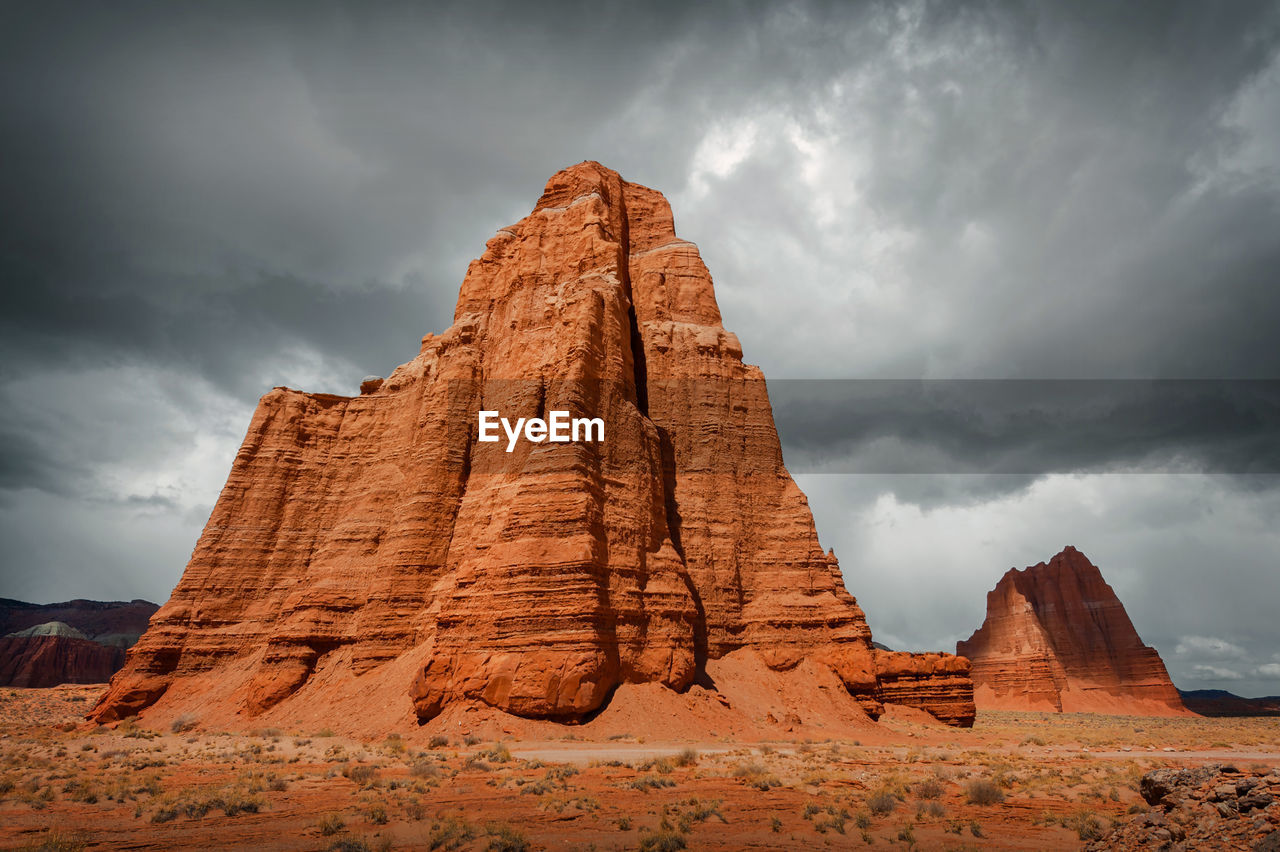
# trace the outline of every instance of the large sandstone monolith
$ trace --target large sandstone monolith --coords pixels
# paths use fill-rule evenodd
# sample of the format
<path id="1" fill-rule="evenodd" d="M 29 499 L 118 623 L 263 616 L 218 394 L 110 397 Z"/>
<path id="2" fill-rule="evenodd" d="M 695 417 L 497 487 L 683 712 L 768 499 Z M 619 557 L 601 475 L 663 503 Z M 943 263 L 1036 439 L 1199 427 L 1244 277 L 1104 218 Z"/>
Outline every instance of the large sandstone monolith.
<path id="1" fill-rule="evenodd" d="M 972 692 L 965 661 L 946 655 L 875 657 L 864 615 L 846 590 L 834 556 L 821 550 L 805 497 L 785 470 L 762 373 L 743 362 L 738 339 L 723 328 L 710 277 L 694 245 L 677 237 L 666 199 L 591 161 L 552 176 L 531 215 L 494 236 L 466 273 L 451 328 L 423 339 L 419 356 L 352 398 L 277 388 L 262 398 L 219 501 L 179 584 L 92 714 L 105 722 L 150 708 L 287 720 L 320 707 L 374 729 L 394 719 L 379 709 L 406 700 L 419 721 L 431 720 L 454 702 L 481 702 L 521 716 L 579 721 L 601 707 L 621 683 L 657 683 L 679 691 L 706 677 L 706 663 L 736 652 L 755 654 L 772 670 L 793 670 L 806 660 L 829 667 L 868 713 L 877 716 L 885 699 L 923 707 L 951 724 L 972 724 Z M 559 410 L 605 422 L 603 442 L 541 443 L 477 441 L 480 410 L 493 410 L 512 421 Z"/>
<path id="2" fill-rule="evenodd" d="M 1010 569 L 988 595 L 986 621 L 968 640 L 957 643 L 957 653 L 970 659 L 977 707 L 988 709 L 1152 715 L 1188 715 L 1158 653 L 1141 641 L 1123 606 L 1098 569 L 1079 551 L 1069 546 L 1050 560 L 1022 570 Z"/>

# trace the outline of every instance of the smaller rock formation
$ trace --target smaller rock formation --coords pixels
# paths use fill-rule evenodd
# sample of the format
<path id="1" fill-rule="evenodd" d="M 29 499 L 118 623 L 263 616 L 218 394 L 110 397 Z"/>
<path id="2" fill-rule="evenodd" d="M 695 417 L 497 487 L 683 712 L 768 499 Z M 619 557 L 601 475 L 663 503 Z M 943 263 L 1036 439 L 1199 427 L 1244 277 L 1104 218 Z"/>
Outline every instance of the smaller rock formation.
<path id="1" fill-rule="evenodd" d="M 1143 715 L 1189 715 L 1156 650 L 1143 644 L 1123 606 L 1098 569 L 1079 551 L 1069 546 L 1049 561 L 1023 570 L 1011 569 L 988 595 L 986 622 L 966 641 L 957 642 L 957 653 L 971 659 L 976 704 L 980 709 L 1083 712 Z"/>
<path id="2" fill-rule="evenodd" d="M 49 687 L 64 683 L 104 683 L 124 665 L 126 649 L 133 645 L 145 630 L 150 617 L 159 607 L 147 601 L 107 602 L 79 600 L 43 605 L 0 598 L 0 686 L 25 687 Z"/>
<path id="3" fill-rule="evenodd" d="M 0 598 L 0 636 L 20 632 L 37 625 L 60 622 L 82 633 L 83 637 L 98 643 L 126 649 L 132 646 L 147 629 L 151 616 L 158 610 L 158 605 L 142 599 L 127 601 L 102 601 L 79 599 L 49 604 L 37 604 L 10 599 Z"/>
<path id="4" fill-rule="evenodd" d="M 124 665 L 125 650 L 100 644 L 84 639 L 51 632 L 22 636 L 7 636 L 0 639 L 0 685 L 15 687 L 48 687 L 66 683 L 104 683 Z"/>
<path id="5" fill-rule="evenodd" d="M 1280 850 L 1280 808 L 1272 805 L 1280 800 L 1280 769 L 1246 772 L 1229 765 L 1209 765 L 1192 768 L 1169 768 L 1150 771 L 1140 780 L 1139 791 L 1153 810 L 1135 815 L 1085 847 L 1090 852 L 1101 852 L 1105 850 L 1200 849 Z"/>
<path id="6" fill-rule="evenodd" d="M 959 727 L 971 727 L 976 716 L 969 665 L 964 658 L 942 653 L 922 653 L 896 652 L 875 648 L 873 652 L 878 686 L 877 696 L 882 703 L 915 707 L 926 711 L 947 724 Z"/>

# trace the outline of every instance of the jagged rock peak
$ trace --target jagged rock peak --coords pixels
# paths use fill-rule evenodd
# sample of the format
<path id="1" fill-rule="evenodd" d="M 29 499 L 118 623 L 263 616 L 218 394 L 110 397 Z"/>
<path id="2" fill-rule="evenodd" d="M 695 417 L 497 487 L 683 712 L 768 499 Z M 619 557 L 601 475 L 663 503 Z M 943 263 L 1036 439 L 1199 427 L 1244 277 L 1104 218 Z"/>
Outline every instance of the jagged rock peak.
<path id="1" fill-rule="evenodd" d="M 971 660 L 976 702 L 979 708 L 1170 715 L 1187 713 L 1157 652 L 1143 643 L 1119 599 L 1096 566 L 1076 548 L 1069 546 L 1049 560 L 1024 569 L 1010 569 L 988 594 L 986 621 L 968 640 L 957 643 L 957 653 Z"/>

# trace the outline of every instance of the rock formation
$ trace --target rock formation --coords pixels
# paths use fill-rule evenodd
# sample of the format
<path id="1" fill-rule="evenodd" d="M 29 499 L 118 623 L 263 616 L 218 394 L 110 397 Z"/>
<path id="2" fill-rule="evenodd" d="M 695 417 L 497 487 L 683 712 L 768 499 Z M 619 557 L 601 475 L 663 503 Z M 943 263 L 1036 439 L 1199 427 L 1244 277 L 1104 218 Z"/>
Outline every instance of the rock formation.
<path id="1" fill-rule="evenodd" d="M 1104 834 L 1100 822 L 1085 852 L 1113 852 L 1117 850 L 1253 850 L 1257 852 L 1273 852 L 1280 849 L 1280 798 L 1280 769 L 1257 764 L 1249 771 L 1227 764 L 1210 764 L 1192 767 L 1170 767 L 1147 772 L 1139 781 L 1139 792 L 1151 808 L 1114 825 Z"/>
<path id="2" fill-rule="evenodd" d="M 976 704 L 984 709 L 1114 713 L 1144 715 L 1188 715 L 1156 650 L 1143 644 L 1123 606 L 1098 569 L 1079 551 L 1069 546 L 1050 560 L 1023 570 L 1011 569 L 988 595 L 986 621 L 968 640 L 957 643 L 957 653 L 971 660 Z"/>
<path id="3" fill-rule="evenodd" d="M 0 636 L 22 632 L 35 626 L 58 622 L 76 630 L 86 638 L 98 643 L 123 649 L 131 647 L 146 630 L 149 620 L 159 607 L 155 603 L 139 599 L 128 601 L 102 601 L 78 599 L 53 604 L 36 604 L 9 599 L 0 598 Z"/>
<path id="4" fill-rule="evenodd" d="M 160 715 L 189 710 L 288 720 L 303 709 L 362 714 L 364 726 L 398 724 L 398 715 L 371 716 L 377 706 L 401 706 L 425 724 L 455 702 L 479 702 L 525 717 L 580 721 L 602 707 L 619 684 L 661 684 L 678 691 L 709 680 L 707 661 L 749 653 L 777 672 L 814 662 L 830 669 L 867 714 L 876 717 L 886 700 L 921 706 L 951 724 L 971 725 L 974 705 L 965 661 L 946 655 L 876 655 L 863 613 L 846 589 L 835 556 L 821 550 L 806 499 L 785 470 L 762 373 L 743 362 L 738 338 L 723 328 L 710 277 L 694 245 L 677 237 L 664 196 L 588 161 L 552 176 L 531 215 L 495 235 L 466 272 L 451 328 L 423 339 L 418 356 L 382 380 L 370 376 L 354 398 L 276 388 L 262 398 L 221 496 L 182 578 L 91 715 L 105 722 L 151 708 Z M 605 421 L 603 442 L 493 444 L 476 440 L 481 409 L 512 420 L 560 411 Z"/>
<path id="5" fill-rule="evenodd" d="M 125 662 L 125 651 L 118 647 L 109 646 L 57 632 L 50 631 L 26 636 L 11 635 L 0 638 L 0 685 L 14 687 L 48 687 L 66 683 L 105 683 Z"/>
<path id="6" fill-rule="evenodd" d="M 0 598 L 0 686 L 45 687 L 66 683 L 105 683 L 125 662 L 125 649 L 135 643 L 146 628 L 148 619 L 158 607 L 146 601 L 106 602 L 79 600 L 43 605 Z"/>

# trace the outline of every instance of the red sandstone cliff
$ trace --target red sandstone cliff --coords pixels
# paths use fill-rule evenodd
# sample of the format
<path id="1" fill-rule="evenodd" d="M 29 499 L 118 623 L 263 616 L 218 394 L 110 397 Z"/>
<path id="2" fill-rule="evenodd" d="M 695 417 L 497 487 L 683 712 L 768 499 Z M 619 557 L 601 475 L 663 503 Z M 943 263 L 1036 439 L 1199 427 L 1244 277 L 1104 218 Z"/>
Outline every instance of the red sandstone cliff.
<path id="1" fill-rule="evenodd" d="M 103 645 L 86 639 L 54 634 L 0 637 L 0 685 L 15 687 L 50 687 L 65 683 L 104 683 L 124 665 L 125 653 L 121 648 Z"/>
<path id="2" fill-rule="evenodd" d="M 481 702 L 520 716 L 579 720 L 601 707 L 619 684 L 657 683 L 678 691 L 707 678 L 707 663 L 734 654 L 752 654 L 775 672 L 816 664 L 832 671 L 864 712 L 877 717 L 885 700 L 920 706 L 952 724 L 971 725 L 974 709 L 966 661 L 946 655 L 875 655 L 864 615 L 846 590 L 835 557 L 820 548 L 807 501 L 784 467 L 762 373 L 743 362 L 738 339 L 722 327 L 711 279 L 694 245 L 678 238 L 664 197 L 589 161 L 554 175 L 530 216 L 496 234 L 466 272 L 451 328 L 423 339 L 419 356 L 354 398 L 276 389 L 263 397 L 218 503 L 179 584 L 91 715 L 104 722 L 149 709 L 162 716 L 195 709 L 210 716 L 291 720 L 304 713 L 359 718 L 365 727 L 398 724 L 402 711 L 429 722 L 454 702 Z M 477 412 L 483 408 L 513 419 L 560 409 L 606 421 L 604 443 L 487 443 L 477 441 Z"/>
<path id="3" fill-rule="evenodd" d="M 124 664 L 126 648 L 135 643 L 146 629 L 148 620 L 158 607 L 144 600 L 103 602 L 79 599 L 55 604 L 36 604 L 0 598 L 0 686 L 45 687 L 66 683 L 104 683 Z"/>
<path id="4" fill-rule="evenodd" d="M 159 607 L 155 603 L 139 599 L 128 601 L 101 601 L 80 599 L 48 604 L 36 604 L 10 599 L 0 598 L 0 636 L 22 631 L 35 626 L 52 622 L 61 622 L 74 628 L 96 643 L 127 649 L 147 630 L 149 620 Z"/>
<path id="5" fill-rule="evenodd" d="M 1023 570 L 1011 569 L 988 595 L 986 621 L 968 640 L 957 643 L 957 653 L 970 658 L 977 705 L 984 709 L 1090 712 L 1143 715 L 1189 715 L 1156 650 L 1143 644 L 1123 606 L 1096 566 L 1070 545 L 1049 561 Z"/>

